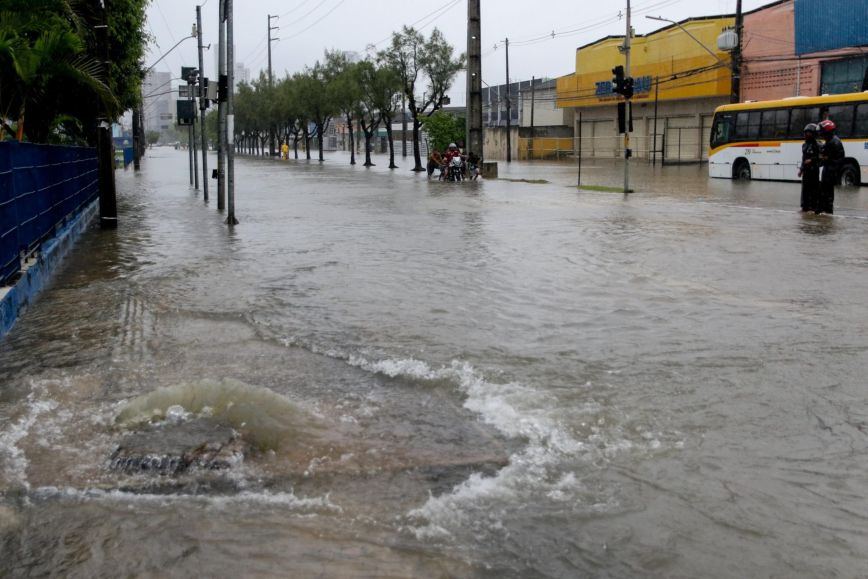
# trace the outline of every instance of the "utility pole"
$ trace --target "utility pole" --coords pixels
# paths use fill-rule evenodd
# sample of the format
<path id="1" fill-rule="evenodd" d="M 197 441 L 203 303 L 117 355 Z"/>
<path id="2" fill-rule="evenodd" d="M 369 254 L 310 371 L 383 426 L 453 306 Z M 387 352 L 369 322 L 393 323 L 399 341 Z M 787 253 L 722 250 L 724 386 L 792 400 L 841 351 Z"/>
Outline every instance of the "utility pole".
<path id="1" fill-rule="evenodd" d="M 629 94 L 625 94 L 625 121 L 624 144 L 624 194 L 631 193 L 630 185 L 629 162 L 631 154 L 630 145 L 630 135 L 632 120 L 632 88 Z M 630 57 L 632 32 L 631 21 L 631 7 L 630 0 L 627 0 L 626 15 L 626 33 L 624 45 L 625 61 L 625 79 L 631 79 L 631 61 Z"/>
<path id="2" fill-rule="evenodd" d="M 528 159 L 533 161 L 533 156 L 535 132 L 534 116 L 535 106 L 535 76 L 532 76 L 531 87 L 531 100 L 530 123 L 530 141 Z"/>
<path id="3" fill-rule="evenodd" d="M 467 52 L 468 58 L 467 75 L 467 122 L 466 151 L 475 153 L 480 159 L 484 159 L 483 146 L 481 52 L 481 0 L 468 0 L 468 29 Z"/>
<path id="4" fill-rule="evenodd" d="M 225 105 L 227 81 L 226 74 L 226 27 L 225 0 L 219 0 L 218 47 L 218 69 L 217 73 L 218 83 L 218 184 L 217 196 L 218 200 L 218 211 L 225 211 L 226 185 L 226 114 L 227 110 Z"/>
<path id="5" fill-rule="evenodd" d="M 511 146 L 511 96 L 509 72 L 509 39 L 505 38 L 506 56 L 506 148 L 506 159 L 508 163 L 511 162 L 512 151 Z"/>
<path id="6" fill-rule="evenodd" d="M 743 24 L 742 4 L 742 0 L 737 0 L 735 26 L 735 30 L 737 38 L 736 45 L 731 54 L 732 78 L 731 84 L 732 88 L 731 103 L 736 103 L 740 102 L 741 57 Z"/>
<path id="7" fill-rule="evenodd" d="M 117 228 L 117 207 L 114 168 L 114 160 L 112 151 L 111 126 L 107 111 L 103 107 L 97 128 L 100 225 L 104 228 Z M 99 38 L 104 70 L 104 82 L 108 85 L 109 48 L 107 7 L 103 2 L 102 24 L 94 27 L 100 31 Z"/>
<path id="8" fill-rule="evenodd" d="M 272 30 L 278 30 L 280 27 L 272 27 L 271 24 L 272 19 L 278 19 L 279 16 L 269 14 L 267 19 L 268 35 L 268 72 L 269 88 L 273 89 L 272 56 L 271 43 L 280 39 L 272 39 L 271 34 Z M 274 127 L 269 127 L 269 149 L 270 157 L 273 157 L 275 152 L 275 140 Z"/>
<path id="9" fill-rule="evenodd" d="M 141 150 L 140 146 L 142 139 L 141 124 L 140 120 L 141 116 L 141 110 L 138 105 L 133 108 L 132 126 L 133 132 L 133 149 L 134 153 L 133 157 L 134 163 L 134 170 L 136 171 L 140 170 L 140 164 Z"/>
<path id="10" fill-rule="evenodd" d="M 202 154 L 202 169 L 203 199 L 207 202 L 209 198 L 207 158 L 208 149 L 207 145 L 206 122 L 206 111 L 208 102 L 206 97 L 204 83 L 205 76 L 204 71 L 203 49 L 202 38 L 202 29 L 201 6 L 197 5 L 196 9 L 197 19 L 197 32 L 199 75 L 200 123 Z"/>
<path id="11" fill-rule="evenodd" d="M 196 100 L 195 93 L 197 82 L 197 78 L 198 72 L 194 71 L 188 81 L 189 93 L 190 99 L 193 103 L 193 121 L 189 128 L 190 146 L 190 154 L 193 166 L 192 169 L 194 178 L 193 182 L 195 190 L 199 188 L 198 161 L 196 140 L 195 121 L 196 123 L 195 112 L 195 104 Z"/>
<path id="12" fill-rule="evenodd" d="M 230 227 L 238 224 L 235 214 L 235 186 L 234 163 L 234 61 L 233 0 L 225 0 L 226 6 L 226 42 L 227 64 L 227 120 L 226 124 L 227 140 L 227 165 L 228 181 L 227 185 L 228 201 L 228 213 L 226 222 Z"/>
<path id="13" fill-rule="evenodd" d="M 194 183 L 194 176 L 195 174 L 193 164 L 194 155 L 193 150 L 194 135 L 193 130 L 194 123 L 191 123 L 188 129 L 188 153 L 189 161 L 190 183 L 191 187 Z M 190 92 L 188 94 L 188 100 L 192 94 L 192 87 L 190 83 L 190 79 L 188 76 L 187 81 L 187 87 Z"/>

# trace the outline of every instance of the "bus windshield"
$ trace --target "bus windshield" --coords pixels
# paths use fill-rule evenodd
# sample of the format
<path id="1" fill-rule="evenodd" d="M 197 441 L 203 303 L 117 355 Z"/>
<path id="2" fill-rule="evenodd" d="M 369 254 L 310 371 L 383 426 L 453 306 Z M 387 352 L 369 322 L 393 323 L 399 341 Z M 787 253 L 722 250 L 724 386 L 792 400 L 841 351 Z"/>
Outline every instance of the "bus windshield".
<path id="1" fill-rule="evenodd" d="M 732 125 L 732 113 L 718 113 L 714 118 L 711 139 L 711 147 L 717 147 L 730 142 Z"/>

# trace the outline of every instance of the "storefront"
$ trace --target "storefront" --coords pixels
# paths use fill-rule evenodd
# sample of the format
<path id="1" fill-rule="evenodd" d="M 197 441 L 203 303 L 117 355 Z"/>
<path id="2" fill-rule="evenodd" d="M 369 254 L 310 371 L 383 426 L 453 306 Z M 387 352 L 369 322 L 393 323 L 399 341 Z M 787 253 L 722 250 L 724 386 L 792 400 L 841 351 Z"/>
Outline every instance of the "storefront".
<path id="1" fill-rule="evenodd" d="M 731 76 L 728 53 L 717 50 L 717 39 L 721 32 L 735 23 L 731 15 L 689 19 L 643 36 L 632 38 L 631 59 L 631 75 L 634 79 L 632 148 L 634 156 L 676 162 L 697 162 L 705 159 L 713 112 L 716 106 L 730 102 Z M 576 148 L 581 147 L 583 157 L 618 157 L 623 155 L 623 138 L 617 134 L 617 104 L 621 97 L 612 91 L 612 67 L 624 64 L 623 37 L 608 37 L 576 50 L 576 73 L 558 79 L 557 100 L 559 108 L 572 108 L 575 115 Z"/>

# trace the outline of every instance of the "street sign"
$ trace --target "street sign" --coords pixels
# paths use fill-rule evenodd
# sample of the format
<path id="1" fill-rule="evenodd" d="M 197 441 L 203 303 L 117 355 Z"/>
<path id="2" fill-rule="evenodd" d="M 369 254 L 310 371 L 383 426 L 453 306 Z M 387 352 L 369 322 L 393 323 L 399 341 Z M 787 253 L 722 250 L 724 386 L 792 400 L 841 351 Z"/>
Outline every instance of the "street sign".
<path id="1" fill-rule="evenodd" d="M 181 78 L 189 82 L 192 76 L 195 80 L 196 73 L 199 71 L 194 67 L 182 67 L 181 71 Z"/>
<path id="2" fill-rule="evenodd" d="M 180 85 L 179 88 L 179 98 L 188 99 L 192 98 L 193 94 L 192 85 Z"/>
<path id="3" fill-rule="evenodd" d="M 191 100 L 177 100 L 177 119 L 178 125 L 193 125 L 196 119 L 195 101 Z"/>

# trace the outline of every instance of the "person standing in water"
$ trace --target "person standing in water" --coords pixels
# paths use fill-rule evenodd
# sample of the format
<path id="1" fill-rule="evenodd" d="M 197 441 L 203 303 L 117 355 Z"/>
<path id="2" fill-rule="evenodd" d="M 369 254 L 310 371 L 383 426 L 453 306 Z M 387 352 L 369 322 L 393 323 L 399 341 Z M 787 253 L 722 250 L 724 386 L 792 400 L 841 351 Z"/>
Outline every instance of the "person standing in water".
<path id="1" fill-rule="evenodd" d="M 820 135 L 825 140 L 820 153 L 823 170 L 820 181 L 820 192 L 816 212 L 832 214 L 834 204 L 835 186 L 840 176 L 840 169 L 845 156 L 844 147 L 839 137 L 835 134 L 836 126 L 833 121 L 827 119 L 819 123 Z"/>
<path id="2" fill-rule="evenodd" d="M 805 141 L 802 146 L 802 161 L 797 174 L 802 178 L 801 201 L 801 211 L 814 213 L 817 209 L 819 200 L 820 174 L 820 146 L 817 140 L 818 126 L 812 123 L 805 126 L 804 131 Z"/>

